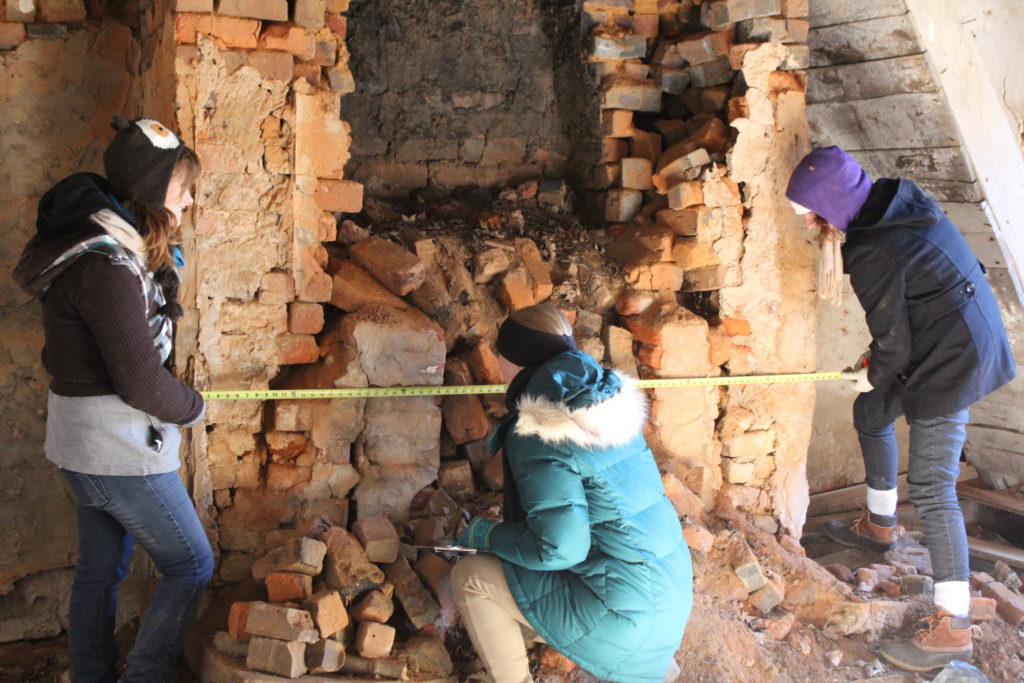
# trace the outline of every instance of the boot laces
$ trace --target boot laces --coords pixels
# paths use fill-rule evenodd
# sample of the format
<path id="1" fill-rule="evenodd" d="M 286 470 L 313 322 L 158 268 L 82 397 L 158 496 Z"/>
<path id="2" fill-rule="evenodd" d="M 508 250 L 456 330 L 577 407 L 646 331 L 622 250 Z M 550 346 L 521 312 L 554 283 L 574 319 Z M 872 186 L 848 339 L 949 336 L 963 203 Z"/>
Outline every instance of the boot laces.
<path id="1" fill-rule="evenodd" d="M 873 536 L 867 529 L 866 525 L 870 523 L 870 512 L 865 502 L 858 502 L 858 506 L 861 510 L 861 515 L 851 526 L 851 531 L 858 535 Z M 902 536 L 905 530 L 901 525 L 897 524 L 894 530 L 894 540 Z M 862 526 L 866 529 L 862 531 Z"/>
<path id="2" fill-rule="evenodd" d="M 927 643 L 935 637 L 943 619 L 951 618 L 934 612 L 918 620 L 921 622 L 926 622 L 926 626 L 915 634 L 918 640 L 923 644 Z M 971 631 L 972 638 L 980 636 L 982 632 L 980 626 L 972 623 L 969 627 Z"/>

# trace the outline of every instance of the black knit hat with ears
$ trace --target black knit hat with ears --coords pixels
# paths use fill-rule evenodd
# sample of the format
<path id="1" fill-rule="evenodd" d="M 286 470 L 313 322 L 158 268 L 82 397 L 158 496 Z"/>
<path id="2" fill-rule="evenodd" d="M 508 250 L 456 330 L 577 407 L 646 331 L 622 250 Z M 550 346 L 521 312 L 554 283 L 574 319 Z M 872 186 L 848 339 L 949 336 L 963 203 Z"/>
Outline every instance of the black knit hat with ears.
<path id="1" fill-rule="evenodd" d="M 117 132 L 104 153 L 104 165 L 107 178 L 114 193 L 121 200 L 132 201 L 155 208 L 164 208 L 168 186 L 177 163 L 185 147 L 176 135 L 157 121 L 146 119 L 127 120 L 115 114 L 111 126 Z"/>

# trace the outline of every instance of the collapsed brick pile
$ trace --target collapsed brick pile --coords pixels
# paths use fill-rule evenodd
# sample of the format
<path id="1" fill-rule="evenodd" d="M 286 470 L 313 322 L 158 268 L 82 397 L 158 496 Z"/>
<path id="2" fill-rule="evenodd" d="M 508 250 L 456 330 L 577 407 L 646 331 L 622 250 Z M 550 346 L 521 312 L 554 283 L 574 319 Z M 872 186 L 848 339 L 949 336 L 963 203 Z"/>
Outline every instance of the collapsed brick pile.
<path id="1" fill-rule="evenodd" d="M 444 677 L 452 673 L 452 662 L 440 634 L 454 623 L 455 611 L 448 579 L 449 563 L 432 553 L 426 553 L 416 562 L 417 551 L 408 546 L 400 548 L 399 536 L 384 516 L 355 522 L 352 533 L 338 527 L 329 527 L 318 538 L 298 537 L 261 558 L 252 566 L 252 577 L 265 586 L 267 601 L 235 602 L 231 607 L 226 631 L 215 635 L 213 646 L 224 654 L 244 657 L 247 668 L 293 678 L 306 673 L 344 673 L 394 679 L 413 677 Z M 388 624 L 395 612 L 395 601 L 402 607 L 401 648 L 396 648 L 397 629 Z M 220 659 L 220 669 L 236 666 Z"/>

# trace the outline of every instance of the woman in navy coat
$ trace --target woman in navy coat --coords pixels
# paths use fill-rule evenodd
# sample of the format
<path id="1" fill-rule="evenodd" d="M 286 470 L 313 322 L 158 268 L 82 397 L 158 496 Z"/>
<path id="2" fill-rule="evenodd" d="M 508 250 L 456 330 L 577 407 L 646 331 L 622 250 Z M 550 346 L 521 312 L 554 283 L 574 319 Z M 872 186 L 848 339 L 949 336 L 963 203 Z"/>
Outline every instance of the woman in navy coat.
<path id="1" fill-rule="evenodd" d="M 850 528 L 832 520 L 825 530 L 837 542 L 883 552 L 895 543 L 898 453 L 892 423 L 903 414 L 910 426 L 909 495 L 922 521 L 934 571 L 936 610 L 928 627 L 908 641 L 883 643 L 880 653 L 896 665 L 919 672 L 940 668 L 953 659 L 971 659 L 967 538 L 955 488 L 970 405 L 1014 378 L 1015 366 L 997 304 L 981 265 L 954 224 L 947 218 L 936 202 L 910 180 L 883 178 L 873 183 L 853 158 L 837 146 L 812 150 L 793 172 L 786 194 L 809 226 L 846 233 L 841 260 L 863 309 L 872 338 L 869 353 L 844 375 L 860 394 L 854 403 L 854 420 L 864 459 L 868 486 L 866 514 Z"/>

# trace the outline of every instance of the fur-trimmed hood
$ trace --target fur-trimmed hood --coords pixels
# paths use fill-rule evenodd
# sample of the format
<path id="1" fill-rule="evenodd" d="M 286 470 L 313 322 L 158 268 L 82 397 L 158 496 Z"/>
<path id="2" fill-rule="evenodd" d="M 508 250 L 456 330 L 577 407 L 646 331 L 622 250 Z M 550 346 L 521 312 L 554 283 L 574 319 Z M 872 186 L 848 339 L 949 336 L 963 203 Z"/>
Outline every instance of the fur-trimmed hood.
<path id="1" fill-rule="evenodd" d="M 647 398 L 638 387 L 635 379 L 618 371 L 603 369 L 591 360 L 603 373 L 602 382 L 607 390 L 611 384 L 618 384 L 617 391 L 600 401 L 574 408 L 572 403 L 579 403 L 578 397 L 568 402 L 551 398 L 548 392 L 536 393 L 530 390 L 539 378 L 534 377 L 518 403 L 518 417 L 513 431 L 520 435 L 534 435 L 549 443 L 570 443 L 589 448 L 611 448 L 627 444 L 640 433 L 647 418 Z"/>

